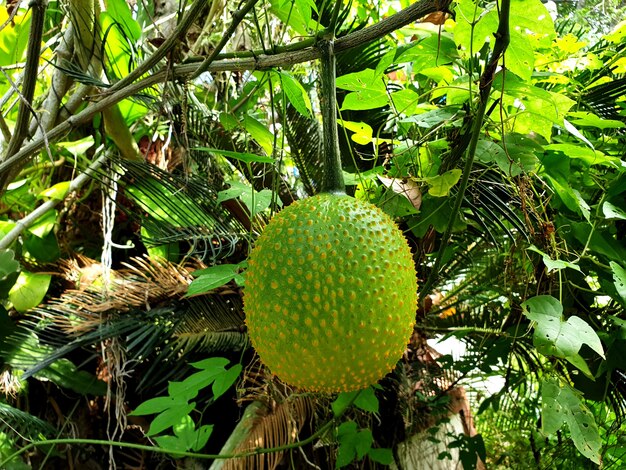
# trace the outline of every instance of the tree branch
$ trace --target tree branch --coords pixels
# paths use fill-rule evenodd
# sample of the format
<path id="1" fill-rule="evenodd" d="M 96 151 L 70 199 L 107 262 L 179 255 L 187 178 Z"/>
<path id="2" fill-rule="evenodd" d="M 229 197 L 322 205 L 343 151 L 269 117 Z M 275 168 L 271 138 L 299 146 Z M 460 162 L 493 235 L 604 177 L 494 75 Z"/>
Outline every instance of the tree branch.
<path id="1" fill-rule="evenodd" d="M 175 66 L 172 71 L 167 66 L 137 82 L 131 83 L 138 76 L 137 70 L 144 70 L 144 64 L 155 62 L 152 57 L 129 75 L 112 86 L 99 102 L 90 104 L 87 108 L 51 129 L 47 136 L 48 141 L 52 141 L 64 135 L 74 127 L 87 122 L 96 114 L 126 98 L 138 93 L 146 88 L 173 78 L 188 78 L 195 75 L 202 66 L 208 71 L 239 71 L 291 66 L 295 64 L 314 60 L 320 57 L 320 51 L 315 47 L 309 47 L 310 42 L 306 40 L 307 47 L 302 50 L 272 55 L 263 55 L 256 58 L 240 58 L 216 60 L 206 66 L 204 62 L 199 66 L 196 62 Z M 446 10 L 452 0 L 422 0 L 376 24 L 338 39 L 335 43 L 335 53 L 342 52 L 378 39 L 391 32 L 419 19 L 432 12 Z M 0 164 L 0 182 L 5 182 L 0 187 L 0 193 L 5 190 L 7 178 L 2 176 L 11 167 L 29 159 L 44 146 L 45 141 L 42 137 L 25 146 L 17 153 Z"/>
<path id="2" fill-rule="evenodd" d="M 21 233 L 35 222 L 44 214 L 62 201 L 62 199 L 52 199 L 43 203 L 23 218 L 15 223 L 15 227 L 0 240 L 0 250 L 8 248 L 18 237 Z M 80 188 L 89 181 L 93 173 L 99 169 L 105 161 L 108 155 L 105 151 L 103 154 L 98 158 L 82 173 L 70 182 L 69 188 L 67 193 L 68 195 Z"/>
<path id="3" fill-rule="evenodd" d="M 7 160 L 15 154 L 21 146 L 29 131 L 29 116 L 31 115 L 33 98 L 38 74 L 38 70 L 45 16 L 46 6 L 42 0 L 32 0 L 29 5 L 32 11 L 31 24 L 27 50 L 27 54 L 17 119 L 12 137 L 8 145 L 3 160 Z M 0 175 L 0 188 L 3 188 L 19 171 L 21 167 L 13 167 L 6 175 Z"/>
<path id="4" fill-rule="evenodd" d="M 420 301 L 424 300 L 425 296 L 429 294 L 438 280 L 442 262 L 452 233 L 453 226 L 460 212 L 465 193 L 467 188 L 477 146 L 480 135 L 493 80 L 500 60 L 507 48 L 510 40 L 509 25 L 510 0 L 502 0 L 498 28 L 495 34 L 496 39 L 491 57 L 480 78 L 479 85 L 479 99 L 478 106 L 474 120 L 470 142 L 467 150 L 466 159 L 460 184 L 455 200 L 453 209 L 448 221 L 448 224 L 440 242 L 440 247 L 432 269 L 426 282 L 420 292 Z"/>

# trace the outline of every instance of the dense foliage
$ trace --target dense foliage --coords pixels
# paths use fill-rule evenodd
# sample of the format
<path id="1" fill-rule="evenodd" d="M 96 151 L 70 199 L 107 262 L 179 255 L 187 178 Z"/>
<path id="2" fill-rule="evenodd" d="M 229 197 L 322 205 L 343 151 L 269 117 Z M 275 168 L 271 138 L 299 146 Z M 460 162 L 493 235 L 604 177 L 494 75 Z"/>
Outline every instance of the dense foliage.
<path id="1" fill-rule="evenodd" d="M 598 5 L 534 0 L 473 1 L 251 0 L 239 2 L 33 1 L 28 5 L 10 0 L 0 8 L 0 386 L 0 468 L 181 467 L 196 459 L 212 459 L 212 468 L 334 468 L 435 468 L 451 468 L 460 461 L 464 468 L 623 468 L 626 464 L 626 366 L 626 42 L 625 6 L 613 0 Z M 392 217 L 407 238 L 418 275 L 416 326 L 404 357 L 377 386 L 339 395 L 307 392 L 285 385 L 260 363 L 246 334 L 243 306 L 248 254 L 268 221 L 285 206 L 321 191 L 325 165 L 321 116 L 329 93 L 336 92 L 339 141 L 347 193 L 376 205 Z M 331 38 L 336 52 L 336 91 L 319 88 L 319 44 Z M 450 355 L 437 352 L 451 343 Z"/>

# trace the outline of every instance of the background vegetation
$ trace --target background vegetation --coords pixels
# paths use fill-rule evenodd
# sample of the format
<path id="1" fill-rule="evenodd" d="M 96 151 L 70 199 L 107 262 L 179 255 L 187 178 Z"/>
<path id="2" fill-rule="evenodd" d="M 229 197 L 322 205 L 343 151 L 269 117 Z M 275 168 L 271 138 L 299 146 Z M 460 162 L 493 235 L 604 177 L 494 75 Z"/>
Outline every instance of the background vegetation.
<path id="1" fill-rule="evenodd" d="M 163 2 L 6 0 L 0 9 L 0 300 L 0 468 L 246 468 L 457 468 L 621 468 L 625 467 L 626 355 L 626 27 L 623 1 L 547 3 L 538 0 L 385 2 L 293 0 Z M 338 119 L 344 175 L 350 194 L 378 205 L 395 219 L 411 245 L 420 285 L 417 325 L 404 357 L 380 385 L 358 392 L 325 397 L 292 389 L 265 370 L 248 343 L 242 303 L 247 255 L 266 222 L 285 205 L 319 191 L 323 167 L 316 42 L 331 31 L 336 35 Z"/>

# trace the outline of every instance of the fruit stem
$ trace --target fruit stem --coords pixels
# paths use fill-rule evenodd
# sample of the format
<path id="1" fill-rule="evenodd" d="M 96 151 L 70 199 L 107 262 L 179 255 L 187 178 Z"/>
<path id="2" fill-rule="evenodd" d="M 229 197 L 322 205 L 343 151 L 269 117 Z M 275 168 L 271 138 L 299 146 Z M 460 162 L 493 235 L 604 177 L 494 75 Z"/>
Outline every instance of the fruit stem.
<path id="1" fill-rule="evenodd" d="M 334 41 L 330 39 L 324 39 L 319 42 L 318 46 L 321 53 L 321 60 L 320 75 L 321 81 L 320 92 L 320 98 L 322 117 L 324 164 L 324 176 L 322 182 L 322 192 L 340 194 L 345 194 L 345 187 L 339 150 L 336 110 L 337 106 L 335 81 L 336 67 L 336 58 L 334 52 Z"/>

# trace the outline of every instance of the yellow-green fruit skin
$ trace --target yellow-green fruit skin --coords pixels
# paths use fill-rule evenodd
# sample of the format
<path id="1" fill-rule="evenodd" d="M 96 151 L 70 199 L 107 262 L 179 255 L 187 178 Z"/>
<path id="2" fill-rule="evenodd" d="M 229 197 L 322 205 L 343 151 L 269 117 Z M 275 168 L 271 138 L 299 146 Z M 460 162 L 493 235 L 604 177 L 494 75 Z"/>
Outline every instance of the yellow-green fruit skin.
<path id="1" fill-rule="evenodd" d="M 403 353 L 413 329 L 416 310 L 417 288 L 416 274 L 410 250 L 404 237 L 390 217 L 372 204 L 343 195 L 321 194 L 295 203 L 278 213 L 265 228 L 250 255 L 244 297 L 247 329 L 252 343 L 264 364 L 283 381 L 293 386 L 309 391 L 332 392 L 358 390 L 376 382 L 392 369 Z"/>

